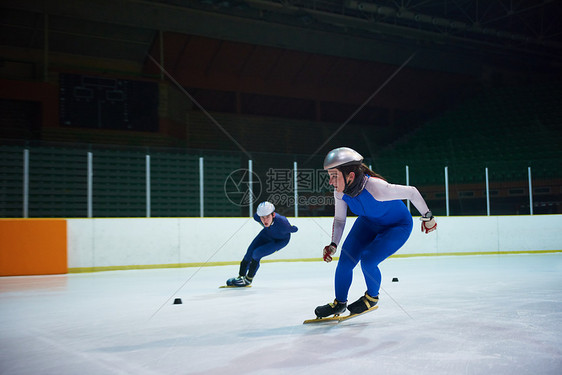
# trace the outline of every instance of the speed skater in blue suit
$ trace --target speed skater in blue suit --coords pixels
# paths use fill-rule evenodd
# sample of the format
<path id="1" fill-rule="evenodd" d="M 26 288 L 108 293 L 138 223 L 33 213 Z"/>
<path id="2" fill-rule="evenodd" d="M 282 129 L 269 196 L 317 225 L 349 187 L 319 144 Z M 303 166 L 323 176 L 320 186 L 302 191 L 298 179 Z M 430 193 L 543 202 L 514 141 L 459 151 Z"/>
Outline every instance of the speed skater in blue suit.
<path id="1" fill-rule="evenodd" d="M 270 202 L 265 201 L 258 205 L 257 211 L 254 215 L 254 220 L 261 224 L 263 228 L 250 244 L 244 257 L 240 264 L 239 275 L 238 277 L 227 280 L 227 286 L 233 286 L 244 287 L 250 285 L 260 266 L 261 259 L 272 254 L 288 245 L 292 233 L 298 232 L 298 228 L 290 223 L 286 217 L 275 212 L 275 206 Z"/>
<path id="2" fill-rule="evenodd" d="M 423 232 L 428 233 L 436 229 L 437 224 L 423 197 L 415 187 L 391 184 L 363 164 L 363 157 L 354 150 L 346 147 L 340 147 L 329 152 L 324 161 L 324 169 L 328 171 L 330 185 L 334 187 L 335 209 L 331 244 L 323 249 L 323 260 L 330 262 L 342 237 L 346 221 L 348 207 L 358 217 L 343 243 L 335 275 L 335 302 L 316 307 L 315 312 L 318 318 L 341 314 L 347 308 L 351 314 L 359 314 L 374 309 L 378 302 L 382 276 L 378 265 L 401 248 L 409 238 L 413 225 L 412 216 L 402 200 L 409 199 L 421 215 L 421 228 Z M 347 306 L 348 292 L 352 283 L 353 270 L 360 260 L 367 287 L 365 294 L 356 301 Z"/>

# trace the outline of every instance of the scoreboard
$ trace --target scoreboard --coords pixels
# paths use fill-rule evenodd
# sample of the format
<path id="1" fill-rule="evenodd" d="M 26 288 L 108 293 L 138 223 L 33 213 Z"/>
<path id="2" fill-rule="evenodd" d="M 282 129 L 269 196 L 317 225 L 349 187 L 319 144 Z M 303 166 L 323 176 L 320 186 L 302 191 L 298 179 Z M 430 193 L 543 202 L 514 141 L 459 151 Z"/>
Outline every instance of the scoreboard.
<path id="1" fill-rule="evenodd" d="M 61 73 L 59 79 L 60 88 L 59 97 L 60 122 L 62 126 L 97 129 L 107 129 L 158 132 L 158 84 L 153 82 L 138 81 L 83 75 Z"/>

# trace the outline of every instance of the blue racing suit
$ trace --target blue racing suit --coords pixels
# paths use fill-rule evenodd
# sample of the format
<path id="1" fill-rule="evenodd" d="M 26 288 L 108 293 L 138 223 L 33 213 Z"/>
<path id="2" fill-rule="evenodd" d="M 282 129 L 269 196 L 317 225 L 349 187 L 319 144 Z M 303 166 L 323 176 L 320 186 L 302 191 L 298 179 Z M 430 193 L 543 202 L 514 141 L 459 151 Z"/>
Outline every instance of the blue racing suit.
<path id="1" fill-rule="evenodd" d="M 286 246 L 290 240 L 291 234 L 298 231 L 297 227 L 290 224 L 287 218 L 275 212 L 275 216 L 270 227 L 264 227 L 250 244 L 244 257 L 240 265 L 239 275 L 243 276 L 247 274 L 251 280 L 259 268 L 261 259 L 266 256 L 270 255 Z M 257 212 L 254 216 L 254 220 L 263 225 Z"/>
<path id="2" fill-rule="evenodd" d="M 332 241 L 337 245 L 342 236 L 348 208 L 358 217 L 343 244 L 336 271 L 335 280 L 335 298 L 341 302 L 346 302 L 352 281 L 354 268 L 360 260 L 367 287 L 368 294 L 374 297 L 378 295 L 381 283 L 381 273 L 378 266 L 382 261 L 400 249 L 410 236 L 413 225 L 412 217 L 402 199 L 410 199 L 414 205 L 422 214 L 429 211 L 425 202 L 415 187 L 390 184 L 379 178 L 365 176 L 364 189 L 354 197 L 335 191 L 335 212 Z"/>

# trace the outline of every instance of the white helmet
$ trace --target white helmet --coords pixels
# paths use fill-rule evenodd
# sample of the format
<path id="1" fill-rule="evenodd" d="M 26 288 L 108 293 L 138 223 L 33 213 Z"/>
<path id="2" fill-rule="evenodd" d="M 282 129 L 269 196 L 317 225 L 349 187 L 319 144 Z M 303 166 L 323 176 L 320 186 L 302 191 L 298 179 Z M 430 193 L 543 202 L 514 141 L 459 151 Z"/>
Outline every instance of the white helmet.
<path id="1" fill-rule="evenodd" d="M 262 217 L 270 214 L 274 212 L 275 210 L 275 206 L 271 203 L 267 201 L 264 201 L 258 205 L 257 212 L 258 216 Z"/>
<path id="2" fill-rule="evenodd" d="M 324 160 L 324 168 L 325 170 L 348 165 L 358 165 L 362 163 L 363 159 L 362 155 L 350 148 L 346 147 L 342 147 L 331 150 L 327 155 Z"/>

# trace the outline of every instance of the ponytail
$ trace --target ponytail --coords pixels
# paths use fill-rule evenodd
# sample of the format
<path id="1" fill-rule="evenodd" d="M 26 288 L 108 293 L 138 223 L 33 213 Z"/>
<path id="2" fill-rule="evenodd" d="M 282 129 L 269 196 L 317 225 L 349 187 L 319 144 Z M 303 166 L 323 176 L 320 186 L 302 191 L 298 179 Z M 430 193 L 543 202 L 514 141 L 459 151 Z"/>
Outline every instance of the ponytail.
<path id="1" fill-rule="evenodd" d="M 360 177 L 364 175 L 368 175 L 372 177 L 379 178 L 386 181 L 386 179 L 379 174 L 371 170 L 368 166 L 363 163 L 364 164 L 357 165 L 359 164 L 337 167 L 342 173 L 345 179 L 350 172 L 354 172 L 356 176 Z"/>
<path id="2" fill-rule="evenodd" d="M 371 170 L 368 166 L 363 163 L 363 164 L 360 165 L 360 169 L 362 170 L 364 174 L 369 175 L 369 176 L 379 178 L 386 181 L 386 179 L 379 174 Z"/>

